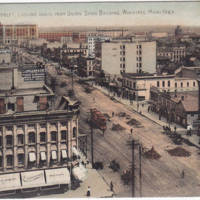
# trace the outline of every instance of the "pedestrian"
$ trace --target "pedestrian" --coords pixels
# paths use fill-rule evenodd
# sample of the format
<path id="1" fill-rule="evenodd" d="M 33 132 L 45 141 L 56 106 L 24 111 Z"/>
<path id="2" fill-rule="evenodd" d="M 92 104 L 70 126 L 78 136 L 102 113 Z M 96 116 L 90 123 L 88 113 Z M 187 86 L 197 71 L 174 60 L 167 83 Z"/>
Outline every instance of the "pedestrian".
<path id="1" fill-rule="evenodd" d="M 110 190 L 113 191 L 113 184 L 111 180 L 110 185 Z"/>
<path id="2" fill-rule="evenodd" d="M 86 196 L 87 195 L 88 198 L 91 194 L 90 186 L 88 186 L 87 192 Z"/>
<path id="3" fill-rule="evenodd" d="M 181 176 L 184 180 L 185 173 L 184 170 L 182 170 Z"/>
<path id="4" fill-rule="evenodd" d="M 174 132 L 176 133 L 176 125 L 174 128 Z"/>
<path id="5" fill-rule="evenodd" d="M 112 112 L 112 117 L 114 117 L 114 112 Z"/>
<path id="6" fill-rule="evenodd" d="M 131 127 L 130 133 L 131 131 L 131 135 L 133 133 L 133 129 Z"/>

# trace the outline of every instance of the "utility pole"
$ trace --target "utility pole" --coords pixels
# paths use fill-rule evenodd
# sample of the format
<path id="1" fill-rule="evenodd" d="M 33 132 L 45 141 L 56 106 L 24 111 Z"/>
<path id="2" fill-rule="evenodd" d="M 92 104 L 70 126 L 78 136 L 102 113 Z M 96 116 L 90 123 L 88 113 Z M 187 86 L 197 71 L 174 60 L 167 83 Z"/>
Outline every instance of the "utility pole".
<path id="1" fill-rule="evenodd" d="M 93 169 L 94 162 L 94 158 L 93 145 L 93 115 L 92 111 L 90 111 L 91 117 L 90 116 L 90 121 L 91 135 L 91 159 L 92 167 Z"/>
<path id="2" fill-rule="evenodd" d="M 140 197 L 142 197 L 142 165 L 141 161 L 142 157 L 142 149 L 140 144 L 139 146 L 139 184 L 140 188 L 139 186 L 140 190 Z"/>
<path id="3" fill-rule="evenodd" d="M 131 178 L 132 182 L 132 197 L 135 197 L 135 160 L 134 156 L 135 158 L 134 153 L 135 142 L 132 138 L 132 171 L 131 176 L 132 174 Z"/>

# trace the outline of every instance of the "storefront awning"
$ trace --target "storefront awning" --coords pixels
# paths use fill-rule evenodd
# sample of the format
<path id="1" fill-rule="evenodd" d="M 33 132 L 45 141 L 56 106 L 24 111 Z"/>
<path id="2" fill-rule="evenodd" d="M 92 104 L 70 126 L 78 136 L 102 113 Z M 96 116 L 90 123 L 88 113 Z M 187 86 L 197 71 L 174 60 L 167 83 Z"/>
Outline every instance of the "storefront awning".
<path id="1" fill-rule="evenodd" d="M 62 184 L 69 184 L 70 182 L 70 174 L 68 169 L 66 168 L 59 168 L 57 169 L 51 169 L 45 170 L 46 178 L 47 185 Z"/>
<path id="2" fill-rule="evenodd" d="M 29 152 L 29 161 L 31 162 L 35 162 L 36 161 L 36 157 L 35 152 Z"/>
<path id="3" fill-rule="evenodd" d="M 42 161 L 46 161 L 46 152 L 42 152 L 40 153 L 41 159 Z"/>
<path id="4" fill-rule="evenodd" d="M 57 152 L 56 151 L 52 151 L 52 159 L 55 160 L 57 159 Z"/>
<path id="5" fill-rule="evenodd" d="M 81 164 L 78 165 L 80 166 L 74 167 L 72 170 L 72 174 L 73 172 L 74 177 L 82 181 L 84 181 L 87 177 L 87 171 L 85 167 Z"/>
<path id="6" fill-rule="evenodd" d="M 20 175 L 19 173 L 11 173 L 13 174 L 8 174 L 0 175 L 0 191 L 4 191 L 9 190 L 19 189 L 21 188 Z"/>
<path id="7" fill-rule="evenodd" d="M 65 159 L 67 158 L 67 154 L 66 150 L 62 150 L 61 153 L 62 151 L 62 158 Z"/>
<path id="8" fill-rule="evenodd" d="M 40 170 L 36 171 L 24 172 L 21 173 L 22 183 L 22 188 L 27 188 L 38 187 L 45 186 L 46 182 L 45 184 L 44 171 L 45 170 Z"/>

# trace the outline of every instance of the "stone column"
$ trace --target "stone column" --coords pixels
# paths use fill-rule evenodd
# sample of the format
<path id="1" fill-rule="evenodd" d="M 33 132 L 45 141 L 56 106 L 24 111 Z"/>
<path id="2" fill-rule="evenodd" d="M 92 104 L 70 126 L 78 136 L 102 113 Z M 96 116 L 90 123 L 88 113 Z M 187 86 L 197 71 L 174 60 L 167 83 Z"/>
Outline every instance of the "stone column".
<path id="1" fill-rule="evenodd" d="M 29 168 L 28 167 L 28 156 L 29 158 L 28 151 L 28 143 L 29 145 L 28 138 L 28 128 L 26 123 L 24 126 L 24 132 L 25 146 L 25 169 Z"/>
<path id="2" fill-rule="evenodd" d="M 36 162 L 37 168 L 39 166 L 40 158 L 40 127 L 39 123 L 36 123 Z"/>
<path id="3" fill-rule="evenodd" d="M 3 146 L 3 150 L 2 155 L 3 153 L 2 157 L 3 155 L 3 160 L 2 158 L 3 162 L 3 171 L 6 171 L 7 162 L 6 157 L 6 127 L 4 126 L 1 128 L 3 129 L 2 132 Z"/>
<path id="4" fill-rule="evenodd" d="M 17 149 L 17 130 L 16 125 L 13 125 L 13 141 L 14 149 L 13 154 L 14 158 L 13 156 L 14 162 L 13 161 L 14 166 L 14 170 L 16 170 L 18 165 Z"/>
<path id="5" fill-rule="evenodd" d="M 48 121 L 46 125 L 47 127 L 47 132 L 46 130 L 47 134 L 47 167 L 51 166 L 50 165 L 51 151 L 51 146 L 50 141 L 51 143 L 50 132 L 50 125 Z"/>
<path id="6" fill-rule="evenodd" d="M 59 165 L 61 161 L 61 130 L 60 132 L 61 128 L 60 125 L 61 127 L 60 122 L 57 122 L 57 149 L 58 161 Z"/>

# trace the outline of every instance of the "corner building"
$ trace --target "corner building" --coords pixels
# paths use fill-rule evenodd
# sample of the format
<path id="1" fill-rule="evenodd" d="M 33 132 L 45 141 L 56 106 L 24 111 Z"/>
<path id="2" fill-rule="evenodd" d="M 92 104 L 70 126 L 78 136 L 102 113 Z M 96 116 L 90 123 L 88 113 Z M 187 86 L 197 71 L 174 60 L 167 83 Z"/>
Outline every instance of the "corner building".
<path id="1" fill-rule="evenodd" d="M 27 190 L 35 187 L 36 190 L 47 187 L 64 184 L 66 186 L 70 185 L 72 172 L 75 167 L 79 167 L 80 158 L 78 148 L 78 125 L 79 105 L 78 101 L 72 101 L 67 97 L 56 98 L 52 90 L 41 81 L 27 81 L 21 74 L 17 66 L 5 64 L 0 67 L 0 79 L 2 83 L 0 87 L 0 160 L 0 183 L 1 181 L 0 195 L 4 192 L 16 192 L 16 190 Z"/>

